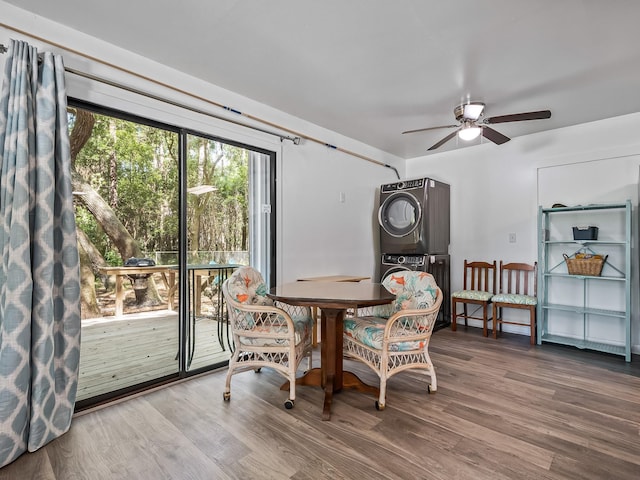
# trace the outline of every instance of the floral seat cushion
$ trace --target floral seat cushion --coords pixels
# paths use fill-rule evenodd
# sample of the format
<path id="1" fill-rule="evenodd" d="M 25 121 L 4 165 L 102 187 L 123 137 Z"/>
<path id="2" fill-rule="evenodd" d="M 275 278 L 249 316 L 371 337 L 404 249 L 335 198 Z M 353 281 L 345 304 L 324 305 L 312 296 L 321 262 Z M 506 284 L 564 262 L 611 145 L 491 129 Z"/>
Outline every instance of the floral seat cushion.
<path id="1" fill-rule="evenodd" d="M 248 337 L 240 335 L 241 342 L 246 345 L 250 345 L 267 347 L 272 346 L 283 346 L 288 344 L 288 340 L 283 337 L 287 332 L 287 327 L 284 318 L 278 315 L 281 319 L 282 323 L 278 324 L 263 325 L 259 324 L 255 325 L 252 330 L 255 332 L 261 332 L 271 334 L 278 334 L 283 335 L 279 338 L 259 337 Z M 294 324 L 294 339 L 296 345 L 311 334 L 312 330 L 312 324 L 311 317 L 307 316 L 302 316 L 298 317 L 292 317 Z"/>
<path id="2" fill-rule="evenodd" d="M 383 342 L 384 332 L 387 320 L 383 318 L 367 316 L 367 317 L 344 318 L 344 333 L 348 336 L 371 348 L 379 350 L 383 349 Z M 396 342 L 389 345 L 389 351 L 407 351 L 424 348 L 425 341 L 407 341 L 405 342 Z"/>
<path id="3" fill-rule="evenodd" d="M 499 294 L 492 297 L 492 302 L 497 303 L 497 302 L 504 303 L 514 304 L 519 305 L 537 305 L 537 298 L 534 296 L 518 294 Z"/>
<path id="4" fill-rule="evenodd" d="M 430 308 L 436 301 L 438 287 L 432 275 L 425 272 L 415 272 L 407 271 L 389 275 L 382 282 L 384 287 L 390 292 L 396 295 L 395 301 L 390 306 L 381 306 L 379 310 L 384 316 L 368 316 L 349 318 L 344 319 L 344 333 L 348 336 L 371 348 L 381 350 L 383 346 L 384 332 L 388 318 L 393 314 L 402 310 L 425 309 Z M 424 348 L 425 341 L 392 342 L 388 347 L 390 351 L 409 351 Z"/>
<path id="5" fill-rule="evenodd" d="M 368 307 L 367 313 L 369 313 L 375 317 L 387 319 L 392 316 L 395 312 L 395 306 L 394 302 L 389 304 L 379 305 L 371 307 Z"/>
<path id="6" fill-rule="evenodd" d="M 470 300 L 487 301 L 491 300 L 494 295 L 490 292 L 474 290 L 464 290 L 460 291 L 452 292 L 452 297 Z"/>

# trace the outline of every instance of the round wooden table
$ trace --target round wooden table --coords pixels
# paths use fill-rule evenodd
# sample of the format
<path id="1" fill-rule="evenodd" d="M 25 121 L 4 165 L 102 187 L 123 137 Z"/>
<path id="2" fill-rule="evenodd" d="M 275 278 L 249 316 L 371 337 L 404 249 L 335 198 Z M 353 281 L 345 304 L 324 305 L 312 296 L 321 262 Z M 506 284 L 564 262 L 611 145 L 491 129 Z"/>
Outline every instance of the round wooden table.
<path id="1" fill-rule="evenodd" d="M 324 390 L 323 420 L 329 420 L 331 415 L 331 406 L 334 392 L 338 392 L 345 388 L 351 388 L 377 396 L 380 389 L 363 383 L 354 373 L 343 371 L 343 320 L 346 309 L 387 304 L 394 300 L 395 296 L 386 290 L 381 284 L 371 283 L 327 282 L 293 282 L 272 288 L 268 297 L 291 305 L 317 307 L 321 308 L 321 368 L 313 368 L 296 380 L 296 385 L 321 386 Z M 288 382 L 281 388 L 288 389 Z"/>

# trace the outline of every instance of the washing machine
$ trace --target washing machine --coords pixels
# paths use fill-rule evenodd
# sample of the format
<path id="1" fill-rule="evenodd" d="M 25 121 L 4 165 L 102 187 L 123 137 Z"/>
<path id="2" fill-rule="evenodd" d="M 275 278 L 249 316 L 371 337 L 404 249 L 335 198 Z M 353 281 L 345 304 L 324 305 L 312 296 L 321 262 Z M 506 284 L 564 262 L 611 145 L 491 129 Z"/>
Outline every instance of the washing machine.
<path id="1" fill-rule="evenodd" d="M 380 252 L 394 254 L 448 254 L 450 239 L 450 188 L 447 184 L 427 178 L 421 178 L 380 185 L 378 217 L 380 229 Z"/>
<path id="2" fill-rule="evenodd" d="M 435 331 L 450 325 L 451 320 L 450 285 L 450 255 L 400 254 L 382 254 L 381 258 L 380 273 L 379 281 L 381 282 L 388 276 L 401 271 L 422 271 L 430 273 L 442 291 L 443 295 L 443 299 L 434 329 Z"/>

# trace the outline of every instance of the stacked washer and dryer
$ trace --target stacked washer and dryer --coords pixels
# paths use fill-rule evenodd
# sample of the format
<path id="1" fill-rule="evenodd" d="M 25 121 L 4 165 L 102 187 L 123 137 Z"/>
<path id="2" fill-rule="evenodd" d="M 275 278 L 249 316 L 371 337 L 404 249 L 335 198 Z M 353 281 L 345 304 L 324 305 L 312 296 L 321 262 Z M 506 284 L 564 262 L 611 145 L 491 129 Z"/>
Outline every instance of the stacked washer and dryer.
<path id="1" fill-rule="evenodd" d="M 378 218 L 380 229 L 380 248 L 381 252 L 380 281 L 395 272 L 407 270 L 430 272 L 443 292 L 444 297 L 435 328 L 439 329 L 450 325 L 450 258 L 449 254 L 450 234 L 450 185 L 428 178 L 421 178 L 380 185 Z"/>

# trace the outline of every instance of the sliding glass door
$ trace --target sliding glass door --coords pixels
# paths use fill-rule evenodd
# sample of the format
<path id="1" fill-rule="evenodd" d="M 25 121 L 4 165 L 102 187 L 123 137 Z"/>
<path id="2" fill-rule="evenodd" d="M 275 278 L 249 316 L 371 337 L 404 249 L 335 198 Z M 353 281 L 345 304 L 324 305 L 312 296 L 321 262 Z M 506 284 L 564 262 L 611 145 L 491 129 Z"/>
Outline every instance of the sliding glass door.
<path id="1" fill-rule="evenodd" d="M 193 371 L 227 362 L 233 349 L 221 288 L 223 282 L 241 265 L 253 265 L 269 278 L 272 254 L 271 204 L 272 186 L 272 155 L 201 134 L 189 133 L 186 137 L 187 167 L 187 211 L 186 236 L 188 244 L 186 272 L 188 279 L 186 345 L 186 370 Z"/>
<path id="2" fill-rule="evenodd" d="M 270 276 L 273 253 L 272 205 L 274 154 L 83 103 L 70 101 L 69 113 L 77 228 L 81 258 L 82 300 L 82 336 L 78 393 L 78 408 L 225 364 L 232 350 L 220 288 L 221 284 L 239 265 L 252 264 Z"/>

